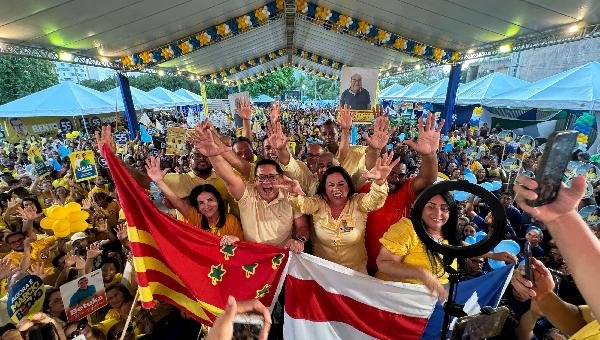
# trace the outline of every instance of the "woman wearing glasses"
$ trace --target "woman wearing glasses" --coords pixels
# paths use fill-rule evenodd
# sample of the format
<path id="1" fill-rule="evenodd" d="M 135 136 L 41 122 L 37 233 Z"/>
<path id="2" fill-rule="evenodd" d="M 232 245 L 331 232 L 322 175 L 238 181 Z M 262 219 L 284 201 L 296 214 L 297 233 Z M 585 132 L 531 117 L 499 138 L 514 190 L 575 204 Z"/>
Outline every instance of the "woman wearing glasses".
<path id="1" fill-rule="evenodd" d="M 412 220 L 408 218 L 403 218 L 390 227 L 380 240 L 382 246 L 377 260 L 378 272 L 375 276 L 384 280 L 405 282 L 425 285 L 433 295 L 437 295 L 440 300 L 445 300 L 448 294 L 444 286 L 448 281 L 448 274 L 445 269 L 446 264 L 456 268 L 456 263 L 446 263 L 441 255 L 427 248 L 417 235 L 414 229 Z M 421 217 L 424 226 L 430 237 L 440 243 L 455 245 L 462 245 L 458 237 L 457 226 L 457 208 L 454 199 L 448 194 L 439 194 L 432 197 L 424 206 Z M 516 262 L 516 256 L 506 252 L 499 253 L 489 253 L 482 256 L 501 261 Z"/>
<path id="2" fill-rule="evenodd" d="M 168 200 L 183 216 L 190 224 L 198 226 L 204 230 L 221 237 L 221 245 L 228 245 L 243 239 L 243 233 L 241 225 L 239 221 L 234 215 L 226 213 L 226 207 L 223 199 L 217 189 L 213 186 L 209 184 L 200 185 L 191 190 L 188 200 L 179 198 L 164 181 L 163 178 L 169 169 L 161 170 L 160 165 L 160 159 L 157 157 L 149 157 L 146 161 L 146 167 L 147 173 L 151 180 L 155 182 Z"/>

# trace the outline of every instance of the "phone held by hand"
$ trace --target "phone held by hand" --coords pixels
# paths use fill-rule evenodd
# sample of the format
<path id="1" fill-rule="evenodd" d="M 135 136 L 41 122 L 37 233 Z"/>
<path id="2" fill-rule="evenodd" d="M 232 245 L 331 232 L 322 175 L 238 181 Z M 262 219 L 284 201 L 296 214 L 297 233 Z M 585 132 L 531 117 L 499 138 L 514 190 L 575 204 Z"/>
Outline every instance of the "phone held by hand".
<path id="1" fill-rule="evenodd" d="M 524 246 L 524 252 L 525 260 L 524 258 L 525 273 L 526 279 L 535 284 L 532 269 L 533 271 L 531 264 L 531 245 L 529 241 L 525 241 Z"/>
<path id="2" fill-rule="evenodd" d="M 264 319 L 261 315 L 257 314 L 239 314 L 234 317 L 233 323 L 233 335 L 232 339 L 258 339 L 261 331 L 264 325 Z"/>
<path id="3" fill-rule="evenodd" d="M 535 179 L 538 185 L 536 192 L 538 196 L 536 200 L 526 200 L 528 205 L 535 207 L 550 203 L 555 200 L 561 185 L 562 179 L 574 149 L 577 139 L 578 131 L 555 131 L 549 137 L 535 175 Z"/>

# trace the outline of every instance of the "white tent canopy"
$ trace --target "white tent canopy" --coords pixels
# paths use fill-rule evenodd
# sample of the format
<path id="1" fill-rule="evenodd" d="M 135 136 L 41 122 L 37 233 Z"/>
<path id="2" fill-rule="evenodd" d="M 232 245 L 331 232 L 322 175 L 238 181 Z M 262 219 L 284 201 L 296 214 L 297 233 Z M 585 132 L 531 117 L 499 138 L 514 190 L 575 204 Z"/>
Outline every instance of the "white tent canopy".
<path id="1" fill-rule="evenodd" d="M 90 114 L 106 113 L 115 111 L 115 102 L 111 97 L 103 93 L 72 82 L 64 82 L 18 99 L 0 106 L 0 117 L 23 117 L 46 116 L 57 117 Z"/>
<path id="2" fill-rule="evenodd" d="M 484 101 L 497 95 L 511 90 L 523 87 L 530 84 L 529 82 L 498 72 L 493 72 L 481 78 L 476 79 L 463 85 L 457 93 L 456 104 L 459 105 L 469 105 L 480 104 Z"/>
<path id="3" fill-rule="evenodd" d="M 190 100 L 193 102 L 197 103 L 201 103 L 202 102 L 202 98 L 201 96 L 186 89 L 181 88 L 175 91 L 174 92 L 174 93 L 182 97 Z"/>
<path id="4" fill-rule="evenodd" d="M 193 104 L 193 103 L 190 99 L 184 98 L 180 96 L 169 90 L 162 87 L 157 87 L 147 92 L 149 94 L 159 100 L 162 106 L 181 106 Z"/>
<path id="5" fill-rule="evenodd" d="M 524 108 L 555 109 L 590 110 L 600 110 L 600 62 L 592 62 L 587 64 L 577 67 L 537 81 L 525 87 L 506 92 L 484 101 L 484 105 L 495 107 Z"/>
<path id="6" fill-rule="evenodd" d="M 445 100 L 449 79 L 448 78 L 444 78 L 428 86 L 428 87 L 414 95 L 405 97 L 405 100 L 419 102 L 417 101 L 436 103 L 443 103 Z"/>
<path id="7" fill-rule="evenodd" d="M 380 91 L 379 95 L 379 99 L 383 99 L 385 100 L 390 99 L 389 96 L 391 94 L 398 92 L 404 88 L 403 86 L 397 83 L 396 83 L 387 87 L 381 91 Z"/>
<path id="8" fill-rule="evenodd" d="M 413 82 L 403 88 L 402 90 L 387 94 L 387 99 L 396 100 L 403 100 L 408 97 L 415 95 L 420 92 L 427 88 L 427 85 L 423 84 L 419 82 Z"/>
<path id="9" fill-rule="evenodd" d="M 150 109 L 160 107 L 162 106 L 160 101 L 149 94 L 137 88 L 130 86 L 131 93 L 134 106 L 137 109 Z M 123 103 L 121 91 L 119 87 L 117 87 L 103 93 L 110 96 L 117 105 L 119 109 L 123 109 Z"/>

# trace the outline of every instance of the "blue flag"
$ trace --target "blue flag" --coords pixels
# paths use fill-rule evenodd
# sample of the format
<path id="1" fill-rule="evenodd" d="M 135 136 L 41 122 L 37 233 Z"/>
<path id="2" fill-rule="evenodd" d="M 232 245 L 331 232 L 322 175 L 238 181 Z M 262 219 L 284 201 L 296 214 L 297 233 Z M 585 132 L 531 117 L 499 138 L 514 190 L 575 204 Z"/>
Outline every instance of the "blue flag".
<path id="1" fill-rule="evenodd" d="M 476 278 L 457 283 L 455 303 L 466 305 L 462 309 L 469 315 L 478 314 L 481 308 L 488 306 L 495 308 L 497 307 L 503 294 L 511 280 L 514 268 L 512 265 L 508 265 Z M 443 306 L 438 302 L 430 318 L 427 326 L 421 339 L 440 339 L 444 315 Z M 448 332 L 448 336 L 452 333 Z"/>
<path id="2" fill-rule="evenodd" d="M 350 140 L 350 143 L 354 145 L 357 144 L 359 137 L 358 129 L 357 128 L 355 124 L 352 124 Z"/>

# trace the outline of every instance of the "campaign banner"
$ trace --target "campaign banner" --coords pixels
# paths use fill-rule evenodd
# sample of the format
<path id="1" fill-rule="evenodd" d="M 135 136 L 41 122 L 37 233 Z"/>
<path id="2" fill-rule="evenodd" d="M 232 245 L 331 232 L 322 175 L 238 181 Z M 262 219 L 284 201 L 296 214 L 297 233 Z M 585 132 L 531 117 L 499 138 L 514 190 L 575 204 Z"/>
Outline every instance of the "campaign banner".
<path id="1" fill-rule="evenodd" d="M 185 152 L 185 145 L 186 129 L 179 127 L 170 127 L 167 129 L 166 140 L 166 148 L 165 155 L 177 155 L 182 156 Z"/>
<path id="2" fill-rule="evenodd" d="M 71 168 L 74 173 L 76 182 L 79 182 L 92 179 L 98 177 L 94 152 L 90 150 L 84 151 L 78 151 L 74 152 L 69 155 L 71 164 Z"/>
<path id="3" fill-rule="evenodd" d="M 35 146 L 31 146 L 28 150 L 28 158 L 34 167 L 36 173 L 40 178 L 49 175 L 51 171 L 47 164 L 45 163 L 44 158 L 39 149 Z"/>
<path id="4" fill-rule="evenodd" d="M 80 277 L 61 286 L 60 291 L 68 322 L 77 321 L 82 319 L 108 304 L 107 300 L 101 270 L 99 269 L 84 276 Z"/>
<path id="5" fill-rule="evenodd" d="M 45 296 L 45 287 L 43 281 L 40 277 L 33 275 L 27 275 L 16 282 L 10 290 L 8 294 L 7 311 L 11 320 L 17 323 L 25 317 L 42 311 L 43 303 Z"/>
<path id="6" fill-rule="evenodd" d="M 378 70 L 369 68 L 351 67 L 344 66 L 341 71 L 340 80 L 340 89 L 339 106 L 349 105 L 351 110 L 358 110 L 360 111 L 369 110 L 374 107 L 377 102 L 377 96 L 376 98 L 378 79 Z"/>

